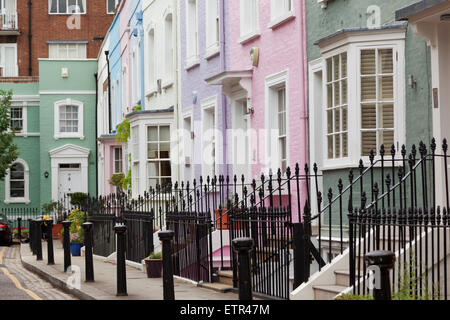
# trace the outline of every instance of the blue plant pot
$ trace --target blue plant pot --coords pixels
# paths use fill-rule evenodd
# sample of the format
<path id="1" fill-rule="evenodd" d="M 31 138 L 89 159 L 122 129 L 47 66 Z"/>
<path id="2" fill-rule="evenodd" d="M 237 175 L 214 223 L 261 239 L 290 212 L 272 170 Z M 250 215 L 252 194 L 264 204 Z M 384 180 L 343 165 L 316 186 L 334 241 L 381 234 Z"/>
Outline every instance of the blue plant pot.
<path id="1" fill-rule="evenodd" d="M 72 256 L 81 256 L 81 249 L 83 245 L 84 244 L 75 243 L 71 243 L 70 246 L 70 248 Z"/>

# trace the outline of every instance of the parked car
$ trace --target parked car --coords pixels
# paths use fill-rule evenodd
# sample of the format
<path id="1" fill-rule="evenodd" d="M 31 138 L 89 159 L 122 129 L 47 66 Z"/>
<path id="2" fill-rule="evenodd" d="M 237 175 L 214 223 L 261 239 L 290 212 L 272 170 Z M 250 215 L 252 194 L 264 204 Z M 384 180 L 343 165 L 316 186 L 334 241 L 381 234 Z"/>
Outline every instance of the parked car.
<path id="1" fill-rule="evenodd" d="M 6 215 L 2 214 L 0 214 L 0 243 L 4 243 L 8 245 L 12 244 L 13 233 L 13 229 L 12 222 L 11 221 L 7 219 Z"/>

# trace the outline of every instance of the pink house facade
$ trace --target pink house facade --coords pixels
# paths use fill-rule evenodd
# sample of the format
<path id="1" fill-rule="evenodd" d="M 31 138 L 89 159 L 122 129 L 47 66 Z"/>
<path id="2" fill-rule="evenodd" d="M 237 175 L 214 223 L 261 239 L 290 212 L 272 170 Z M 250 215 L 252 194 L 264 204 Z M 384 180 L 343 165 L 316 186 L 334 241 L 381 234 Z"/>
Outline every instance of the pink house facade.
<path id="1" fill-rule="evenodd" d="M 258 180 L 262 172 L 267 176 L 271 170 L 275 179 L 279 167 L 284 175 L 288 166 L 293 173 L 296 164 L 300 164 L 301 174 L 308 159 L 308 130 L 305 62 L 306 64 L 305 15 L 304 1 L 284 0 L 248 0 L 246 1 L 228 1 L 229 23 L 228 27 L 229 63 L 226 71 L 206 80 L 211 85 L 222 85 L 222 89 L 229 99 L 231 104 L 230 127 L 234 130 L 245 129 L 250 133 L 245 139 L 239 134 L 228 138 L 228 152 L 235 174 L 249 176 Z M 300 198 L 305 199 L 306 192 L 302 192 Z"/>

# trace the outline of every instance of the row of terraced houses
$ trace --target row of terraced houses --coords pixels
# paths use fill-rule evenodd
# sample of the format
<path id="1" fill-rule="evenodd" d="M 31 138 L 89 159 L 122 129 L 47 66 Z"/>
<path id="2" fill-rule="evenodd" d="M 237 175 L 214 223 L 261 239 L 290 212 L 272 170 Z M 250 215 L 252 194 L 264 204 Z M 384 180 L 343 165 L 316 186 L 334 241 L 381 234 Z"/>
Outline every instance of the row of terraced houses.
<path id="1" fill-rule="evenodd" d="M 222 175 L 244 177 L 249 181 L 280 171 L 284 177 L 288 168 L 317 164 L 319 179 L 318 189 L 324 194 L 352 169 L 359 172 L 360 158 L 363 168 L 371 165 L 371 150 L 379 157 L 381 146 L 386 146 L 386 154 L 400 153 L 403 145 L 408 149 L 422 141 L 429 143 L 434 136 L 438 142 L 449 136 L 447 122 L 449 118 L 449 60 L 450 2 L 446 0 L 359 0 L 119 0 L 29 1 L 3 0 L 0 36 L 0 88 L 14 91 L 11 110 L 12 126 L 19 128 L 15 141 L 20 147 L 20 158 L 14 163 L 0 188 L 1 207 L 38 207 L 67 193 L 82 192 L 92 195 L 107 195 L 117 191 L 110 181 L 112 175 L 122 173 L 130 178 L 132 196 L 137 197 L 152 188 L 172 183 Z M 436 202 L 445 201 L 445 167 L 439 163 L 436 167 Z M 120 143 L 121 128 L 129 126 L 129 138 Z M 310 204 L 314 210 L 320 209 L 316 201 Z M 303 191 L 299 197 L 305 202 L 306 196 Z"/>

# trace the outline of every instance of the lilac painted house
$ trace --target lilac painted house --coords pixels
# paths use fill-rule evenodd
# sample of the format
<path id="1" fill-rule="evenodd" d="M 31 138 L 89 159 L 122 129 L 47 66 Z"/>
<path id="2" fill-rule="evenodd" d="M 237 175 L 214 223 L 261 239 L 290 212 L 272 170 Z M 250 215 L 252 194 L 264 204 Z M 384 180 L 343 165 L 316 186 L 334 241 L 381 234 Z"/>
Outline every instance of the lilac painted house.
<path id="1" fill-rule="evenodd" d="M 231 174 L 226 163 L 226 137 L 225 132 L 228 123 L 227 114 L 227 97 L 223 94 L 220 86 L 209 86 L 204 79 L 224 71 L 228 62 L 225 29 L 227 16 L 226 11 L 227 2 L 222 0 L 211 1 L 203 0 L 188 0 L 180 2 L 180 78 L 181 83 L 179 128 L 183 131 L 181 145 L 180 170 L 182 180 L 190 181 L 201 176 L 210 176 Z"/>

